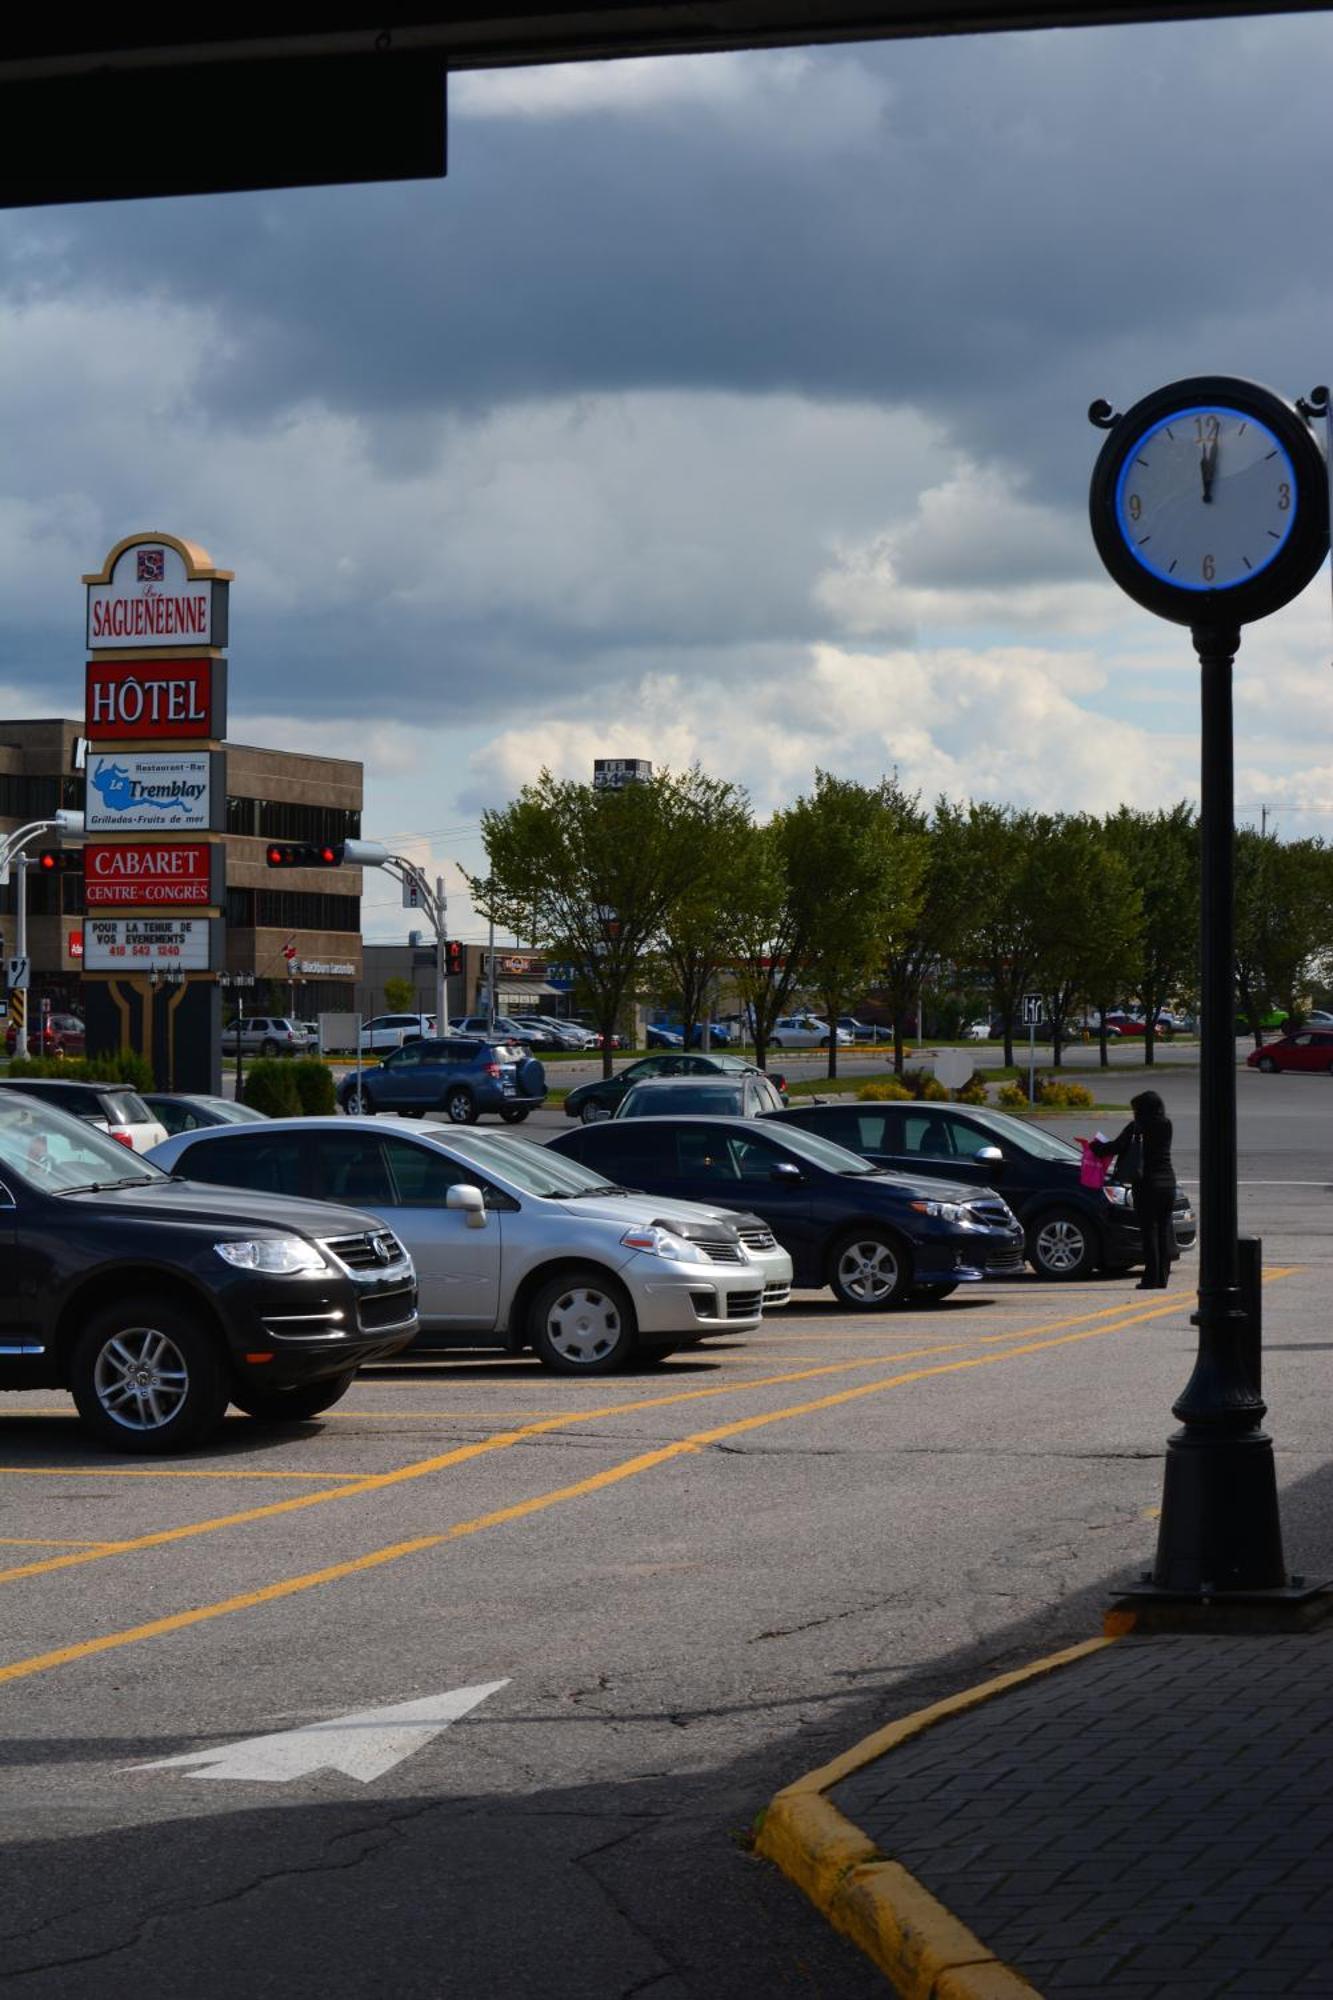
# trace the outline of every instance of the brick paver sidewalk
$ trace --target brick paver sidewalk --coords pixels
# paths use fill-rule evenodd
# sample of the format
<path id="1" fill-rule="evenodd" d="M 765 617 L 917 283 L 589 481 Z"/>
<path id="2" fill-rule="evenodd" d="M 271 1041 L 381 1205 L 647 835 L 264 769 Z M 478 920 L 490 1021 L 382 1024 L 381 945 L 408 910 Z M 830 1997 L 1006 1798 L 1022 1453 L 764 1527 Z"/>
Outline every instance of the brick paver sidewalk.
<path id="1" fill-rule="evenodd" d="M 992 1950 L 1045 1994 L 1067 2000 L 1099 2000 L 1109 1992 L 1163 2000 L 1212 2000 L 1212 1996 L 1333 1995 L 1333 1633 L 1287 1636 L 1125 1638 L 1110 1648 L 935 1726 L 835 1788 L 829 1795 L 839 1810 L 909 1870 Z"/>

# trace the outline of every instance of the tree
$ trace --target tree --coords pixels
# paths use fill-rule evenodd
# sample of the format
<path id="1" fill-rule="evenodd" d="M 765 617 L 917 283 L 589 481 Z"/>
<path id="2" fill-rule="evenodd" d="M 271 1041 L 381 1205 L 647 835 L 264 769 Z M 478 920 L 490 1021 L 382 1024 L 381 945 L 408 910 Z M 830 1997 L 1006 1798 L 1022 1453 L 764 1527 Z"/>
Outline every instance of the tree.
<path id="1" fill-rule="evenodd" d="M 893 1011 L 895 1073 L 902 1075 L 905 1066 L 904 1021 L 913 1006 L 919 1008 L 926 979 L 937 972 L 941 963 L 956 957 L 967 905 L 967 882 L 959 864 L 958 842 L 950 842 L 948 826 L 942 827 L 938 815 L 933 826 L 917 798 L 902 794 L 896 787 L 886 805 L 905 834 L 922 842 L 922 866 L 911 913 L 897 930 L 884 957 L 884 979 Z M 925 1030 L 918 1018 L 918 1033 Z"/>
<path id="2" fill-rule="evenodd" d="M 1109 1067 L 1107 1016 L 1125 993 L 1136 989 L 1140 982 L 1140 950 L 1143 915 L 1141 898 L 1124 858 L 1106 843 L 1103 830 L 1099 825 L 1089 890 L 1098 919 L 1085 937 L 1082 958 L 1083 994 L 1099 1016 L 1099 1066 Z"/>
<path id="3" fill-rule="evenodd" d="M 1036 828 L 1032 815 L 1002 806 L 972 802 L 965 808 L 941 800 L 936 815 L 936 829 L 955 851 L 953 864 L 970 886 L 971 898 L 961 929 L 960 951 L 965 960 L 985 970 L 995 1008 L 1002 1020 L 1005 1065 L 1013 1064 L 1014 1025 L 1020 998 L 1031 985 L 1038 941 L 1032 899 L 1033 881 L 1032 848 Z"/>
<path id="4" fill-rule="evenodd" d="M 817 770 L 813 795 L 800 797 L 781 822 L 797 925 L 805 943 L 810 975 L 829 1025 L 828 1076 L 837 1075 L 837 1019 L 860 995 L 914 915 L 926 859 L 925 837 L 902 821 L 902 796 L 892 780 L 870 787 Z"/>
<path id="5" fill-rule="evenodd" d="M 415 989 L 411 980 L 400 976 L 393 976 L 385 979 L 384 990 L 386 1009 L 392 1013 L 407 1013 L 412 1011 L 415 998 Z"/>
<path id="6" fill-rule="evenodd" d="M 687 835 L 698 844 L 698 871 L 678 886 L 667 905 L 655 951 L 672 998 L 680 1013 L 686 1049 L 692 1045 L 696 1030 L 711 1011 L 711 997 L 728 945 L 727 886 L 743 869 L 751 820 L 748 796 L 732 783 L 704 779 L 687 804 Z"/>
<path id="7" fill-rule="evenodd" d="M 1054 1063 L 1061 1066 L 1067 1023 L 1076 1006 L 1096 995 L 1103 1012 L 1134 973 L 1142 904 L 1122 860 L 1109 852 L 1100 823 L 1084 814 L 1037 818 L 1030 860 L 1030 891 L 1034 914 L 1035 974 L 1051 1024 Z M 1102 1060 L 1108 1062 L 1103 1023 Z M 1114 989 L 1111 1000 L 1103 1000 L 1108 984 Z"/>
<path id="8" fill-rule="evenodd" d="M 1181 987 L 1195 984 L 1199 943 L 1199 877 L 1198 826 L 1194 809 L 1183 801 L 1173 807 L 1150 812 L 1123 806 L 1104 823 L 1109 847 L 1123 859 L 1141 901 L 1139 997 L 1145 1016 L 1145 1065 L 1154 1064 L 1157 1015 Z"/>
<path id="9" fill-rule="evenodd" d="M 788 1009 L 793 992 L 806 974 L 806 945 L 789 873 L 783 814 L 764 825 L 749 825 L 736 841 L 736 866 L 723 888 L 722 923 L 725 953 L 755 1045 L 757 1066 L 766 1069 L 767 1051 L 774 1024 Z"/>
<path id="10" fill-rule="evenodd" d="M 1236 835 L 1235 880 L 1236 1000 L 1258 1047 L 1263 1044 L 1262 1018 L 1275 1006 L 1295 1015 L 1318 958 L 1325 951 L 1333 922 L 1333 855 L 1318 838 L 1282 844 L 1273 836 L 1242 828 Z"/>
<path id="11" fill-rule="evenodd" d="M 573 965 L 603 1038 L 603 1074 L 612 1073 L 612 1036 L 624 1001 L 632 993 L 646 954 L 659 938 L 672 901 L 688 894 L 708 861 L 694 833 L 718 785 L 694 767 L 680 775 L 664 770 L 647 781 L 605 791 L 544 772 L 505 809 L 483 813 L 482 834 L 489 865 L 487 875 L 468 879 L 477 907 L 513 932 L 526 934 L 551 956 Z"/>

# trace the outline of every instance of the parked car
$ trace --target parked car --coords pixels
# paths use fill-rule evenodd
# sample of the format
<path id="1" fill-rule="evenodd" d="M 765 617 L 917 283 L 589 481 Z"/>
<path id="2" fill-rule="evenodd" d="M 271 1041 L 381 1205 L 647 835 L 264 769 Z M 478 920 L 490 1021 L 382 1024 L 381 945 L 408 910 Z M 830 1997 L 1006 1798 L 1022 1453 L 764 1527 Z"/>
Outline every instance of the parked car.
<path id="1" fill-rule="evenodd" d="M 772 1122 L 785 1130 L 789 1125 L 850 1149 L 877 1166 L 904 1173 L 997 1188 L 1023 1225 L 1027 1259 L 1041 1277 L 1077 1280 L 1097 1269 L 1122 1271 L 1143 1263 L 1143 1247 L 1129 1188 L 1111 1179 L 1098 1191 L 1081 1186 L 1079 1149 L 1045 1128 L 998 1110 L 934 1103 L 858 1104 L 799 1105 L 776 1116 Z M 1177 1187 L 1173 1216 L 1178 1251 L 1193 1247 L 1198 1230 L 1186 1193 Z"/>
<path id="2" fill-rule="evenodd" d="M 373 1017 L 362 1025 L 359 1038 L 360 1052 L 388 1051 L 401 1047 L 407 1040 L 434 1035 L 436 1031 L 435 1016 L 424 1014 L 389 1013 Z"/>
<path id="3" fill-rule="evenodd" d="M 1333 1012 L 1320 1009 L 1312 1009 L 1305 1015 L 1303 1025 L 1313 1027 L 1333 1027 Z"/>
<path id="4" fill-rule="evenodd" d="M 639 1059 L 611 1077 L 599 1079 L 577 1086 L 567 1094 L 564 1106 L 566 1116 L 590 1123 L 613 1116 L 625 1093 L 633 1086 L 649 1078 L 721 1075 L 729 1077 L 745 1074 L 767 1075 L 785 1101 L 786 1083 L 782 1074 L 759 1071 L 755 1065 L 740 1057 L 723 1053 L 702 1052 L 650 1055 Z"/>
<path id="5" fill-rule="evenodd" d="M 550 1145 L 620 1184 L 644 1189 L 660 1197 L 735 1205 L 758 1214 L 792 1256 L 797 1287 L 830 1288 L 846 1310 L 863 1311 L 906 1303 L 941 1301 L 962 1284 L 1017 1273 L 1023 1262 L 1023 1230 L 1002 1199 L 987 1189 L 888 1174 L 857 1155 L 795 1125 L 728 1118 L 678 1118 L 670 1120 L 615 1120 L 563 1132 Z"/>
<path id="6" fill-rule="evenodd" d="M 648 1078 L 635 1083 L 623 1096 L 614 1114 L 617 1119 L 685 1115 L 757 1117 L 771 1111 L 781 1111 L 784 1101 L 776 1087 L 764 1073 L 756 1070 L 743 1073 Z"/>
<path id="7" fill-rule="evenodd" d="M 283 1054 L 304 1054 L 311 1048 L 310 1039 L 303 1024 L 288 1017 L 245 1017 L 227 1024 L 222 1033 L 222 1049 L 224 1054 L 235 1054 L 239 1048 L 241 1054 L 258 1054 L 269 1058 Z"/>
<path id="8" fill-rule="evenodd" d="M 1259 1027 L 1266 1031 L 1274 1031 L 1284 1028 L 1290 1019 L 1287 1009 L 1275 1008 L 1266 1012 L 1259 1020 Z M 1248 1035 L 1251 1031 L 1248 1019 L 1238 1012 L 1235 1019 L 1235 1035 L 1240 1036 Z M 1313 1024 L 1313 1015 L 1309 1019 Z"/>
<path id="9" fill-rule="evenodd" d="M 751 1331 L 761 1320 L 765 1274 L 730 1221 L 686 1202 L 663 1203 L 607 1185 L 604 1178 L 521 1138 L 432 1128 L 409 1134 L 385 1131 L 358 1119 L 286 1119 L 262 1133 L 234 1128 L 177 1137 L 158 1150 L 157 1161 L 169 1170 L 236 1188 L 278 1184 L 310 1197 L 369 1208 L 407 1245 L 419 1277 L 420 1345 L 532 1347 L 546 1366 L 564 1374 L 599 1374 L 692 1344 L 709 1334 Z"/>
<path id="10" fill-rule="evenodd" d="M 664 1024 L 650 1024 L 645 1030 L 645 1046 L 650 1049 L 684 1050 L 684 1031 Z"/>
<path id="11" fill-rule="evenodd" d="M 172 1180 L 91 1125 L 17 1089 L 0 1092 L 0 1200 L 5 1212 L 6 1251 L 0 1262 L 0 1386 L 13 1390 L 67 1389 L 86 1428 L 121 1452 L 178 1451 L 209 1436 L 231 1401 L 253 1416 L 302 1421 L 329 1407 L 345 1393 L 362 1362 L 384 1359 L 407 1345 L 416 1333 L 415 1276 L 405 1252 L 381 1222 L 359 1211 L 284 1199 L 276 1189 L 239 1193 Z"/>
<path id="12" fill-rule="evenodd" d="M 450 1022 L 450 1028 L 460 1034 L 486 1036 L 524 1045 L 531 1046 L 535 1037 L 511 1017 L 497 1014 L 492 1027 L 486 1015 L 464 1017 Z"/>
<path id="13" fill-rule="evenodd" d="M 988 1042 L 996 1039 L 992 1032 L 993 1023 L 988 1019 L 971 1022 L 962 1031 L 962 1039 L 980 1042 Z"/>
<path id="14" fill-rule="evenodd" d="M 645 1032 L 646 1047 L 665 1047 L 680 1049 L 685 1047 L 685 1034 L 683 1024 L 672 1022 L 658 1022 L 649 1025 Z M 710 1047 L 728 1047 L 734 1038 L 734 1031 L 730 1023 L 711 1020 L 708 1024 Z M 696 1023 L 691 1030 L 688 1047 L 693 1050 L 702 1050 L 704 1042 L 704 1023 Z"/>
<path id="15" fill-rule="evenodd" d="M 1333 1073 L 1333 1028 L 1311 1026 L 1284 1034 L 1278 1039 L 1250 1052 L 1247 1058 L 1247 1066 L 1268 1073 L 1283 1071 L 1297 1071 Z"/>
<path id="16" fill-rule="evenodd" d="M 210 1095 L 150 1092 L 143 1095 L 143 1102 L 168 1136 L 184 1131 L 232 1123 L 266 1122 L 266 1114 L 236 1100 Z"/>
<path id="17" fill-rule="evenodd" d="M 0 1078 L 0 1090 L 24 1094 L 96 1127 L 124 1147 L 137 1153 L 145 1153 L 168 1136 L 140 1094 L 127 1086 L 114 1083 L 80 1082 L 22 1076 Z"/>
<path id="18" fill-rule="evenodd" d="M 863 1022 L 852 1015 L 842 1015 L 837 1018 L 837 1027 L 848 1035 L 853 1043 L 872 1044 L 893 1040 L 893 1027 Z"/>
<path id="19" fill-rule="evenodd" d="M 507 1123 L 520 1122 L 545 1101 L 546 1083 L 544 1067 L 524 1045 L 460 1035 L 442 1039 L 417 1040 L 406 1044 L 375 1065 L 347 1073 L 339 1089 L 337 1098 L 345 1114 L 368 1115 L 384 1110 L 414 1117 L 442 1112 L 452 1124 L 471 1124 L 484 1113 L 495 1112 Z"/>
<path id="20" fill-rule="evenodd" d="M 544 1048 L 568 1052 L 592 1051 L 599 1046 L 597 1037 L 590 1031 L 573 1022 L 543 1015 L 519 1015 L 513 1017 L 516 1025 L 533 1038 L 533 1046 L 539 1051 Z"/>
<path id="21" fill-rule="evenodd" d="M 842 1026 L 830 1029 L 829 1024 L 819 1017 L 807 1013 L 778 1018 L 769 1039 L 769 1046 L 775 1049 L 793 1049 L 829 1046 L 834 1035 L 839 1046 L 850 1046 L 853 1038 Z"/>
<path id="22" fill-rule="evenodd" d="M 28 1035 L 29 1052 L 53 1057 L 82 1056 L 86 1050 L 85 1024 L 79 1017 L 69 1013 L 53 1013 L 43 1020 L 40 1016 L 29 1024 Z M 15 1053 L 17 1042 L 17 1025 L 11 1022 L 6 1031 L 6 1049 L 11 1056 Z"/>

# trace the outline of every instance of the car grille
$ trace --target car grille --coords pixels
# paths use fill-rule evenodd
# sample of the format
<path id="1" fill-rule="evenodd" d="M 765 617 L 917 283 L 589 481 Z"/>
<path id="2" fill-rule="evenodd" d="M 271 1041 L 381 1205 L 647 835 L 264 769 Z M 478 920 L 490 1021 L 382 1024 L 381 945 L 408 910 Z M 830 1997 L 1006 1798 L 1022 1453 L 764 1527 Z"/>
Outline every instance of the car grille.
<path id="1" fill-rule="evenodd" d="M 704 1257 L 711 1261 L 727 1264 L 740 1265 L 746 1261 L 740 1242 L 727 1239 L 712 1239 L 694 1238 L 690 1240 L 697 1251 Z"/>
<path id="2" fill-rule="evenodd" d="M 760 1224 L 737 1224 L 737 1235 L 748 1250 L 764 1252 L 773 1250 L 776 1246 L 776 1240 L 770 1229 Z"/>
<path id="3" fill-rule="evenodd" d="M 1014 1218 L 1005 1204 L 1000 1201 L 983 1201 L 967 1203 L 968 1213 L 977 1223 L 990 1228 L 1013 1228 Z"/>
<path id="4" fill-rule="evenodd" d="M 1011 1250 L 1002 1250 L 987 1255 L 984 1268 L 988 1274 L 995 1274 L 1021 1271 L 1024 1267 L 1024 1259 L 1021 1247 L 1016 1247 Z"/>
<path id="5" fill-rule="evenodd" d="M 404 1287 L 388 1293 L 378 1293 L 358 1301 L 358 1319 L 362 1330 L 369 1331 L 403 1325 L 411 1319 L 414 1301 L 411 1289 Z"/>
<path id="6" fill-rule="evenodd" d="M 789 1286 L 774 1283 L 765 1286 L 763 1293 L 763 1304 L 765 1309 L 789 1304 L 791 1293 Z"/>
<path id="7" fill-rule="evenodd" d="M 761 1313 L 764 1295 L 761 1290 L 741 1292 L 733 1292 L 726 1300 L 726 1317 L 730 1319 L 749 1318 Z"/>
<path id="8" fill-rule="evenodd" d="M 325 1240 L 321 1246 L 351 1272 L 383 1272 L 406 1261 L 406 1251 L 391 1231 L 378 1231 Z"/>

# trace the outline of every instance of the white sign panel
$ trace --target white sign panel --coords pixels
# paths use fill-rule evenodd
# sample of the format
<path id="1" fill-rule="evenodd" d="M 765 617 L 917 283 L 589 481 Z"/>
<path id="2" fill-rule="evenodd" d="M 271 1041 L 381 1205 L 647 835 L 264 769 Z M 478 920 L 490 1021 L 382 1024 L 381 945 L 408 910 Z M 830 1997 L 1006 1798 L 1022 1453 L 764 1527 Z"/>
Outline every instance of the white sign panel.
<path id="1" fill-rule="evenodd" d="M 14 956 L 7 961 L 7 983 L 11 990 L 23 990 L 28 988 L 30 981 L 30 959 L 26 956 Z"/>
<path id="2" fill-rule="evenodd" d="M 87 585 L 87 643 L 91 649 L 172 647 L 225 644 L 225 634 L 217 634 L 215 614 L 217 584 L 209 579 L 190 579 L 181 551 L 167 544 L 136 544 L 124 549 L 112 569 L 110 581 L 94 581 Z"/>
<path id="3" fill-rule="evenodd" d="M 89 915 L 85 918 L 83 966 L 86 971 L 145 971 L 158 967 L 176 967 L 184 971 L 206 971 L 210 969 L 210 919 L 102 918 Z"/>
<path id="4" fill-rule="evenodd" d="M 85 830 L 90 833 L 149 830 L 209 831 L 212 815 L 212 762 L 208 752 L 165 752 L 161 753 L 100 753 L 89 757 L 86 778 Z"/>

